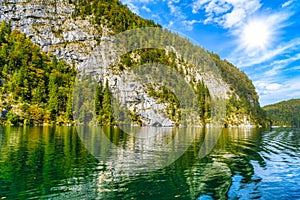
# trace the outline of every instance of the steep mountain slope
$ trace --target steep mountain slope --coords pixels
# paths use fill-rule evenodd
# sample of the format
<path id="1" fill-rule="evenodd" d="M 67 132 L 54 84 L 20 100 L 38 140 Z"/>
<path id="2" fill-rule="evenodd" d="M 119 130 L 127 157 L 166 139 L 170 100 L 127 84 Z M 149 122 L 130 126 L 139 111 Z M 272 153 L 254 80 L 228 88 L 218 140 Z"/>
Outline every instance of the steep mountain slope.
<path id="1" fill-rule="evenodd" d="M 266 110 L 268 116 L 272 122 L 272 126 L 300 127 L 300 99 L 291 99 L 293 100 L 284 101 L 274 104 L 265 106 L 263 110 Z"/>
<path id="2" fill-rule="evenodd" d="M 10 21 L 12 29 L 18 29 L 29 38 L 51 57 L 56 56 L 58 60 L 65 60 L 70 66 L 74 65 L 78 70 L 78 75 L 88 74 L 94 77 L 101 77 L 97 81 L 101 82 L 98 98 L 100 98 L 97 109 L 104 109 L 105 113 L 94 110 L 92 103 L 84 103 L 73 100 L 76 108 L 74 112 L 76 119 L 86 116 L 85 123 L 100 123 L 106 125 L 112 124 L 116 119 L 110 113 L 112 109 L 106 102 L 113 96 L 117 96 L 123 106 L 129 109 L 130 117 L 138 124 L 171 126 L 182 123 L 183 114 L 190 115 L 190 123 L 197 124 L 211 123 L 210 117 L 215 114 L 211 108 L 218 109 L 218 105 L 212 100 L 223 96 L 226 100 L 227 112 L 223 119 L 223 123 L 229 126 L 246 125 L 267 126 L 268 122 L 265 118 L 265 113 L 259 106 L 257 94 L 253 85 L 247 76 L 227 61 L 222 61 L 216 54 L 210 53 L 199 47 L 193 45 L 187 40 L 165 30 L 153 22 L 140 18 L 131 12 L 117 0 L 78 0 L 74 1 L 54 0 L 45 1 L 41 0 L 7 0 L 0 3 L 0 21 Z M 127 73 L 136 67 L 151 63 L 160 63 L 169 66 L 183 76 L 186 82 L 197 95 L 190 100 L 198 103 L 198 116 L 190 114 L 185 106 L 178 103 L 178 99 L 171 89 L 162 85 L 154 85 L 150 86 L 136 80 L 121 79 Z M 142 31 L 137 37 L 127 43 L 132 46 L 148 43 L 144 48 L 130 49 L 110 43 L 112 36 L 127 30 L 134 30 L 141 27 L 156 27 L 156 31 L 152 33 L 156 38 L 147 38 L 147 33 Z M 86 68 L 91 62 L 91 57 L 96 58 L 95 68 Z M 158 48 L 153 48 L 157 38 L 165 45 Z M 106 101 L 102 98 L 105 93 L 107 97 Z M 218 73 L 212 73 L 213 69 L 217 69 Z M 46 105 L 49 100 L 45 100 Z"/>

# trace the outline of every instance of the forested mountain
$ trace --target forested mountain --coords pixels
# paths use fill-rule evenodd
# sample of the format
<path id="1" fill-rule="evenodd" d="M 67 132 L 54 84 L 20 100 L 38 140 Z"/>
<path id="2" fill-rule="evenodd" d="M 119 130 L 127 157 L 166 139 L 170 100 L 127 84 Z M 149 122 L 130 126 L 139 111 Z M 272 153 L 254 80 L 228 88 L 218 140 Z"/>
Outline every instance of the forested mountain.
<path id="1" fill-rule="evenodd" d="M 188 40 L 161 28 L 161 26 L 151 21 L 143 19 L 134 14 L 117 0 L 55 0 L 43 1 L 39 0 L 23 1 L 16 1 L 1 1 L 0 6 L 0 20 L 3 21 L 0 32 L 0 68 L 1 92 L 0 107 L 2 111 L 1 118 L 2 124 L 63 124 L 82 123 L 81 118 L 86 123 L 92 124 L 111 125 L 119 121 L 112 114 L 111 100 L 118 96 L 125 100 L 123 103 L 135 123 L 141 125 L 160 125 L 165 126 L 180 125 L 187 109 L 181 104 L 172 89 L 162 85 L 146 85 L 137 81 L 121 80 L 122 75 L 139 66 L 151 63 L 160 63 L 168 66 L 183 76 L 186 82 L 192 89 L 196 95 L 189 101 L 197 103 L 197 116 L 189 116 L 199 124 L 210 123 L 213 111 L 212 94 L 224 93 L 226 100 L 226 115 L 223 119 L 225 126 L 253 125 L 258 126 L 265 126 L 269 124 L 264 111 L 259 105 L 258 96 L 250 79 L 241 71 L 226 60 L 221 60 L 218 56 L 190 43 Z M 110 46 L 108 52 L 108 58 L 97 65 L 97 70 L 88 71 L 93 78 L 87 78 L 87 82 L 98 78 L 93 102 L 81 102 L 73 99 L 72 94 L 76 76 L 81 77 L 87 70 L 82 67 L 88 62 L 91 55 L 98 57 L 104 55 L 97 55 L 97 47 L 108 43 L 110 37 L 124 31 L 145 27 L 156 27 L 158 31 L 154 33 L 166 45 L 160 48 L 146 48 L 131 50 L 121 54 L 121 48 Z M 133 46 L 143 42 L 150 44 L 155 44 L 155 40 L 147 38 L 147 34 L 141 31 L 139 38 L 129 41 Z M 134 91 L 127 97 L 129 88 L 128 84 L 140 90 Z M 215 67 L 221 76 L 207 72 Z M 86 90 L 84 95 L 86 96 L 94 92 Z M 72 112 L 72 102 L 74 111 Z"/>
<path id="2" fill-rule="evenodd" d="M 300 127 L 300 99 L 291 99 L 293 100 L 284 101 L 274 104 L 265 106 L 263 110 L 266 110 L 268 116 L 271 120 L 273 126 L 290 127 Z"/>

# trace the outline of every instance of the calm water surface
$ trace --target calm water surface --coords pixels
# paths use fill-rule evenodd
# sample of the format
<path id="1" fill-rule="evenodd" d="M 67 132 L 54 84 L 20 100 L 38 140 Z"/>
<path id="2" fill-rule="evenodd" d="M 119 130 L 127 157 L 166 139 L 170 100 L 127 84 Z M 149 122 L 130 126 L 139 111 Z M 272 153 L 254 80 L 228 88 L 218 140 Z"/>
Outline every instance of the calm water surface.
<path id="1" fill-rule="evenodd" d="M 219 130 L 211 129 L 204 131 L 199 128 L 182 129 L 178 130 L 166 129 L 155 129 L 144 130 L 139 137 L 124 133 L 116 128 L 103 128 L 104 133 L 99 134 L 98 128 L 85 128 L 79 130 L 73 127 L 9 127 L 0 129 L 0 199 L 157 199 L 300 199 L 300 129 L 275 129 L 271 130 L 251 129 L 227 129 Z"/>

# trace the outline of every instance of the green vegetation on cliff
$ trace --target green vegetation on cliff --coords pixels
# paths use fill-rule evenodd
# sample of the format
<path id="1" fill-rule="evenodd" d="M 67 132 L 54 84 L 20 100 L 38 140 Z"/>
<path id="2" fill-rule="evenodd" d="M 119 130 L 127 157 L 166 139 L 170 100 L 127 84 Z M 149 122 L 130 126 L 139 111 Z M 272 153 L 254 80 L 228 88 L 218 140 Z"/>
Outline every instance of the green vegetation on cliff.
<path id="1" fill-rule="evenodd" d="M 198 106 L 198 115 L 201 121 L 196 123 L 205 124 L 209 122 L 211 115 L 211 97 L 208 88 L 205 84 L 203 80 L 197 82 L 193 79 L 189 83 L 193 88 L 196 95 L 196 99 L 184 98 L 186 99 L 180 99 L 185 101 L 180 105 L 179 101 L 174 93 L 171 88 L 164 86 L 156 88 L 149 86 L 147 92 L 150 96 L 155 98 L 160 103 L 169 103 L 169 104 L 166 110 L 166 115 L 177 125 L 182 124 L 182 110 L 180 109 L 185 109 L 185 107 L 192 107 L 192 104 L 196 102 Z M 177 58 L 175 52 L 170 52 L 166 53 L 166 51 L 161 49 L 140 49 L 128 53 L 121 56 L 121 61 L 118 67 L 119 70 L 131 69 L 145 64 L 153 64 L 158 63 L 167 66 L 166 68 L 162 67 L 164 75 L 168 75 L 172 74 L 172 69 L 177 71 L 183 76 L 188 75 L 187 71 L 183 67 L 189 65 L 181 58 Z M 190 95 L 188 90 L 184 90 L 177 88 L 176 91 L 180 91 L 183 93 L 179 95 L 187 97 Z M 172 80 L 167 80 L 169 85 L 172 85 L 173 87 L 179 87 L 176 79 Z M 133 59 L 131 58 L 136 56 L 137 54 L 139 58 Z M 144 71 L 145 75 L 152 72 Z M 160 80 L 160 82 L 164 82 L 166 80 Z M 193 67 L 190 64 L 189 68 Z M 155 73 L 150 75 L 155 76 Z M 183 47 L 187 45 L 182 44 Z M 178 36 L 174 34 L 173 36 Z M 183 43 L 187 42 L 185 40 Z"/>
<path id="2" fill-rule="evenodd" d="M 10 24 L 3 22 L 0 26 L 0 119 L 0 124 L 5 125 L 40 125 L 69 124 L 73 124 L 73 89 L 76 73 L 75 67 L 67 64 L 64 60 L 58 61 L 54 55 L 51 60 L 50 56 L 43 53 L 39 47 L 23 34 L 16 30 L 11 31 Z M 95 110 L 98 117 L 96 123 L 103 125 L 111 125 L 113 121 L 111 103 L 112 96 L 106 81 L 105 88 L 101 83 L 97 86 L 95 96 Z M 84 109 L 84 105 L 82 105 L 78 116 L 85 116 L 94 112 Z"/>
<path id="3" fill-rule="evenodd" d="M 273 126 L 290 127 L 300 127 L 300 99 L 294 99 L 290 100 L 277 103 L 272 105 L 268 105 L 264 107 L 264 110 L 266 110 L 267 114 L 271 121 Z"/>
<path id="4" fill-rule="evenodd" d="M 270 122 L 266 118 L 266 113 L 260 106 L 258 101 L 259 97 L 251 80 L 247 76 L 247 75 L 229 62 L 225 60 L 221 60 L 217 54 L 211 53 L 210 54 L 221 73 L 223 79 L 226 83 L 230 85 L 230 91 L 234 92 L 228 100 L 227 103 L 227 113 L 226 122 L 227 124 L 236 125 L 237 120 L 233 120 L 237 118 L 244 121 L 244 116 L 249 116 L 250 118 L 245 120 L 250 121 L 252 125 L 265 126 L 269 126 Z"/>
<path id="5" fill-rule="evenodd" d="M 32 43 L 32 41 L 16 30 L 11 30 L 10 24 L 3 22 L 0 26 L 0 79 L 1 83 L 0 88 L 0 109 L 1 115 L 0 122 L 7 125 L 32 124 L 39 125 L 43 124 L 64 123 L 69 123 L 72 119 L 72 88 L 76 72 L 73 66 L 67 65 L 65 61 L 57 61 L 55 57 L 51 58 L 41 51 L 40 47 Z"/>

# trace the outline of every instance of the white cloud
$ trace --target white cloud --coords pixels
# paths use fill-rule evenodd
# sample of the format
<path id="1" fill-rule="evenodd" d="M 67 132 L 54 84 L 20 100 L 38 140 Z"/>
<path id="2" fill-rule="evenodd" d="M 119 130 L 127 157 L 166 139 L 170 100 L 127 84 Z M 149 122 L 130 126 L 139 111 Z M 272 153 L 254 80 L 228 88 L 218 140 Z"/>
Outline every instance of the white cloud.
<path id="1" fill-rule="evenodd" d="M 196 20 L 185 20 L 181 23 L 183 23 L 186 29 L 190 31 L 193 30 L 194 24 L 196 23 L 200 23 L 200 21 Z"/>
<path id="2" fill-rule="evenodd" d="M 209 2 L 211 1 L 209 0 L 198 0 L 194 2 L 192 6 L 193 10 L 191 11 L 195 14 L 201 9 L 203 9 L 203 6 Z"/>
<path id="3" fill-rule="evenodd" d="M 152 14 L 151 17 L 154 21 L 158 23 L 162 23 L 162 19 L 160 15 L 155 13 L 156 14 Z"/>
<path id="4" fill-rule="evenodd" d="M 239 26 L 243 23 L 242 19 L 246 18 L 246 13 L 244 9 L 238 8 L 239 9 L 235 9 L 231 12 L 224 15 L 224 20 L 220 21 L 221 24 L 223 24 L 224 28 L 230 28 L 235 26 Z"/>
<path id="5" fill-rule="evenodd" d="M 268 77 L 273 76 L 274 76 L 279 74 L 282 68 L 281 66 L 277 66 L 273 67 L 273 68 L 269 70 L 264 73 L 265 76 L 270 76 Z"/>
<path id="6" fill-rule="evenodd" d="M 151 11 L 145 4 L 150 4 L 148 3 L 154 4 L 158 1 L 156 0 L 121 0 L 122 3 L 128 6 L 129 9 L 136 14 L 140 15 L 140 9 L 144 10 L 148 12 L 152 12 Z"/>
<path id="7" fill-rule="evenodd" d="M 277 56 L 289 51 L 293 49 L 293 48 L 297 48 L 300 44 L 300 38 L 291 41 L 286 44 L 282 45 L 279 45 L 273 49 L 267 51 L 261 52 L 258 54 L 253 55 L 255 56 L 250 56 L 241 49 L 238 48 L 237 50 L 233 52 L 229 59 L 229 60 L 235 64 L 240 67 L 247 67 L 252 66 L 269 61 Z"/>
<path id="8" fill-rule="evenodd" d="M 178 3 L 180 1 L 170 0 L 172 1 L 168 1 L 168 8 L 170 9 L 170 13 L 178 19 L 178 18 L 181 19 L 185 19 L 186 17 L 182 12 L 180 7 L 179 6 L 175 6 L 174 3 Z"/>
<path id="9" fill-rule="evenodd" d="M 174 21 L 171 20 L 167 25 L 164 26 L 168 29 L 172 29 L 173 24 L 174 26 Z"/>
<path id="10" fill-rule="evenodd" d="M 300 66 L 296 66 L 291 68 L 289 69 L 295 71 L 297 70 L 300 70 Z"/>
<path id="11" fill-rule="evenodd" d="M 260 0 L 210 0 L 212 1 L 206 0 L 198 0 L 193 3 L 192 8 L 192 12 L 195 14 L 199 12 L 199 10 L 204 10 L 206 15 L 205 23 L 216 23 L 224 28 L 232 28 L 240 26 L 244 22 L 248 16 L 250 16 L 260 8 L 261 6 Z"/>
<path id="12" fill-rule="evenodd" d="M 270 93 L 279 89 L 282 87 L 282 84 L 276 83 L 271 83 L 264 81 L 258 81 L 254 82 L 254 83 L 259 93 L 264 94 L 270 94 Z"/>
<path id="13" fill-rule="evenodd" d="M 179 12 L 177 11 L 180 11 L 180 8 L 173 5 L 172 1 L 169 1 L 168 4 L 168 6 L 170 10 L 171 14 L 175 14 Z"/>
<path id="14" fill-rule="evenodd" d="M 130 1 L 130 2 L 135 4 L 140 3 L 147 3 L 154 2 L 154 0 L 121 0 L 122 2 L 126 1 Z"/>
<path id="15" fill-rule="evenodd" d="M 300 53 L 297 54 L 285 59 L 277 60 L 268 65 L 272 68 L 263 74 L 266 76 L 274 76 L 279 74 L 287 70 L 284 69 L 287 67 L 287 66 L 295 61 L 300 60 Z M 290 69 L 290 70 L 294 70 L 297 68 L 292 68 L 294 69 Z"/>
<path id="16" fill-rule="evenodd" d="M 232 5 L 228 4 L 227 2 L 223 2 L 219 1 L 220 2 L 215 1 L 211 1 L 207 6 L 205 9 L 205 12 L 209 13 L 213 13 L 217 15 L 224 13 L 228 11 L 232 8 Z"/>
<path id="17" fill-rule="evenodd" d="M 172 20 L 168 22 L 166 23 L 168 24 L 163 24 L 164 26 L 165 27 L 172 30 L 173 29 L 180 29 L 177 27 L 182 27 L 186 25 L 185 22 L 187 18 L 187 16 L 183 13 L 181 9 L 181 5 L 175 5 L 177 4 L 181 1 L 179 0 L 163 0 L 163 2 L 166 2 L 169 9 L 170 10 L 169 13 L 171 16 L 168 17 L 172 19 Z M 193 28 L 189 27 L 185 27 L 183 28 L 191 30 Z"/>
<path id="18" fill-rule="evenodd" d="M 147 12 L 151 12 L 151 9 L 147 7 L 145 6 L 146 5 L 142 6 L 142 9 L 146 11 Z"/>
<path id="19" fill-rule="evenodd" d="M 284 8 L 290 6 L 293 2 L 295 0 L 288 0 L 290 1 L 286 1 L 286 2 L 282 4 L 282 8 Z"/>
<path id="20" fill-rule="evenodd" d="M 138 6 L 135 5 L 136 1 L 137 0 L 122 0 L 122 3 L 128 6 L 129 9 L 136 14 L 139 15 L 139 10 Z"/>
<path id="21" fill-rule="evenodd" d="M 254 84 L 260 96 L 260 101 L 262 105 L 266 105 L 275 103 L 280 101 L 287 100 L 293 98 L 299 98 L 300 96 L 300 77 L 294 77 L 293 79 L 289 79 L 285 81 L 281 81 L 280 83 L 269 81 L 260 81 L 254 82 Z"/>

